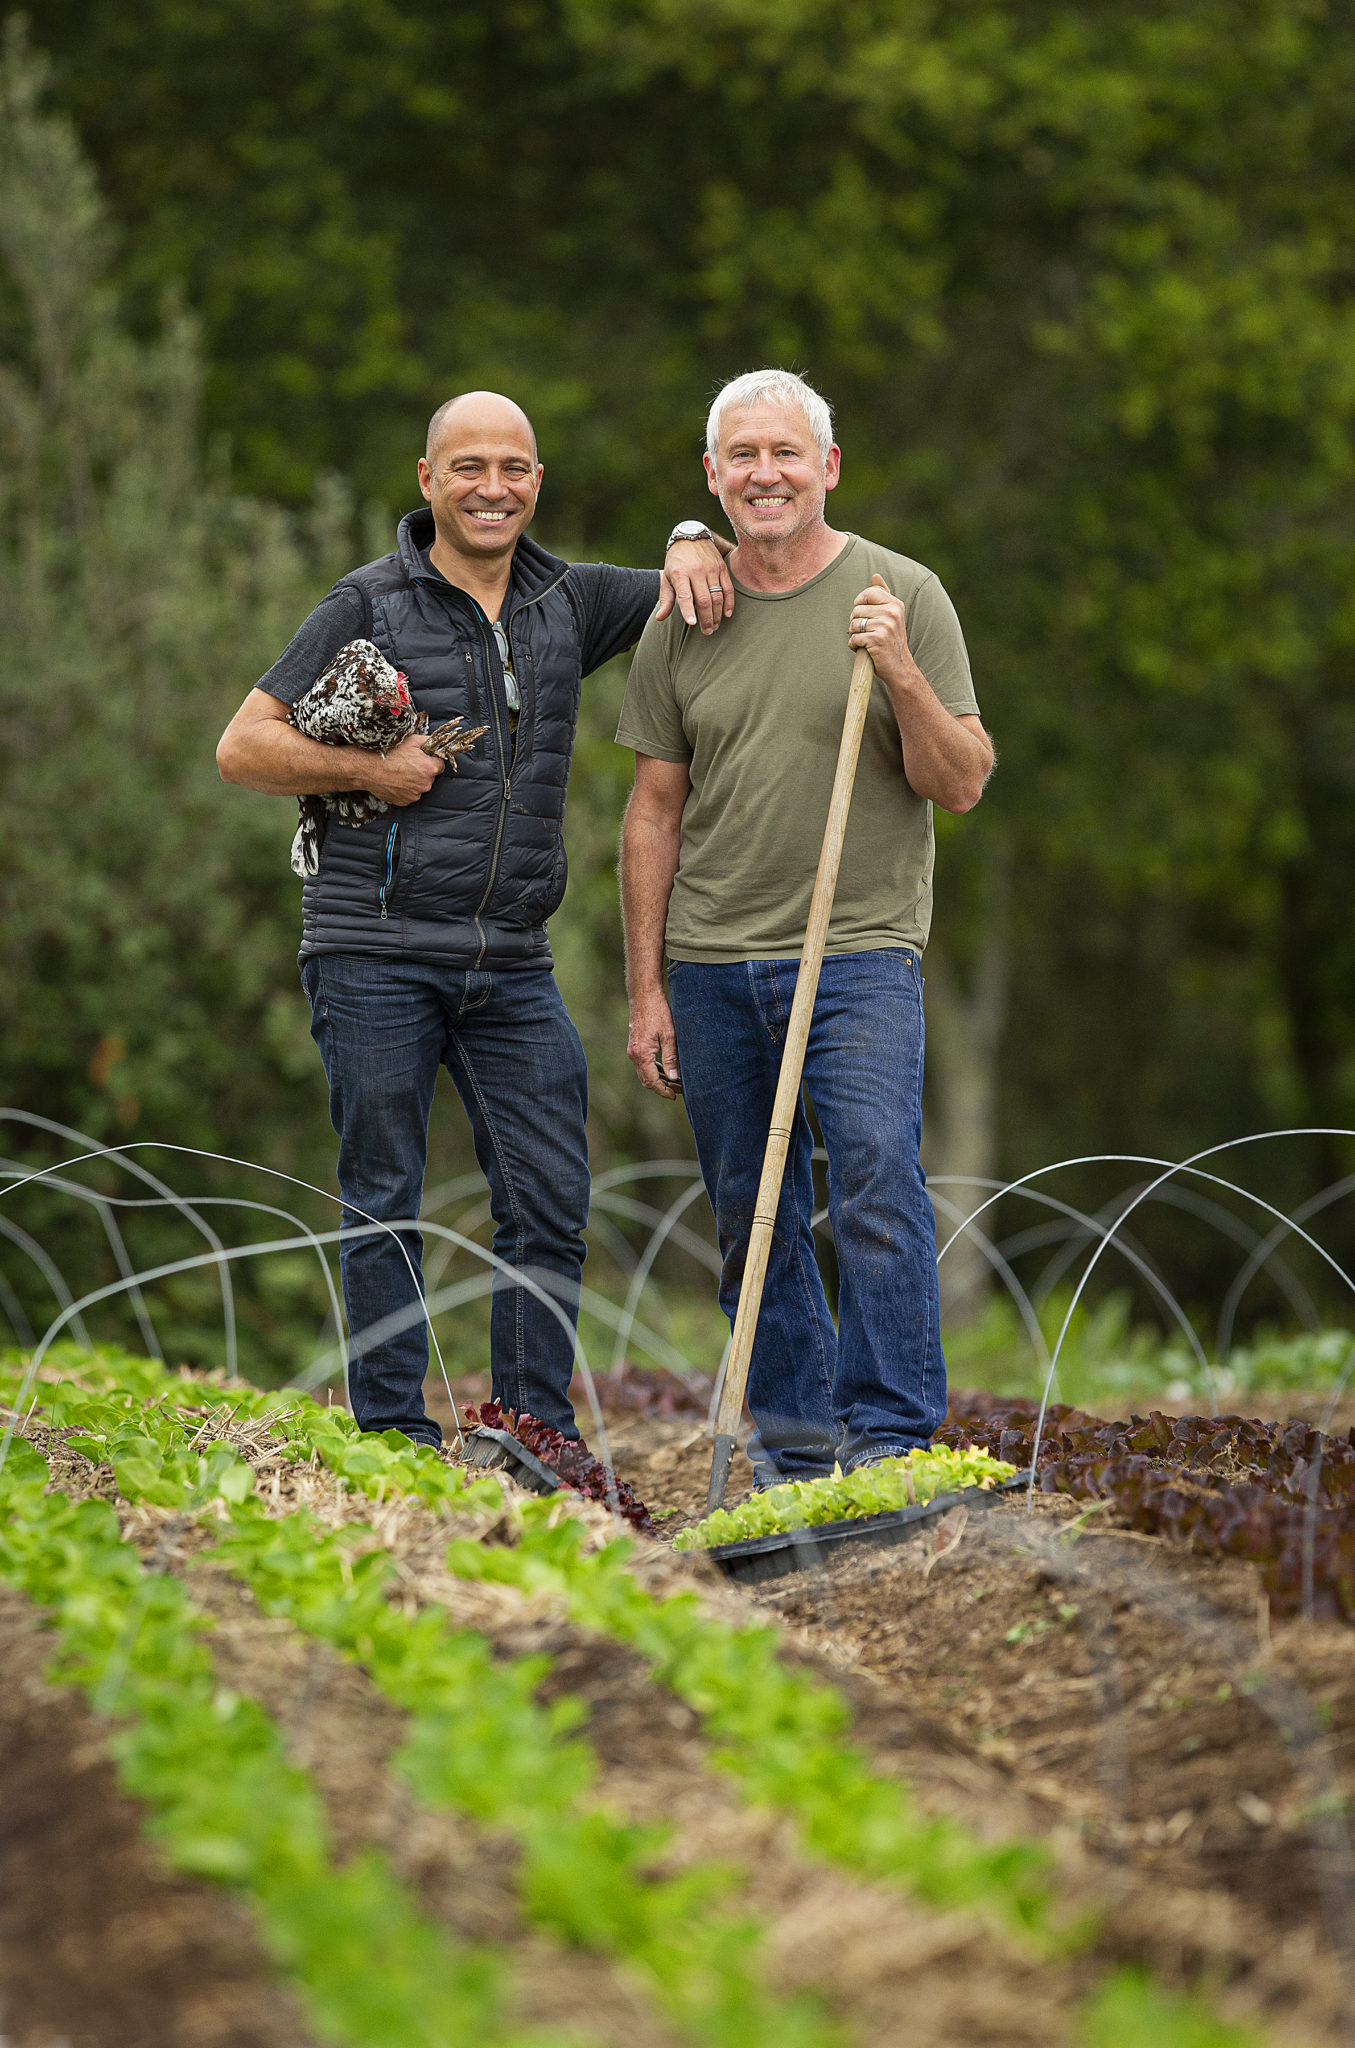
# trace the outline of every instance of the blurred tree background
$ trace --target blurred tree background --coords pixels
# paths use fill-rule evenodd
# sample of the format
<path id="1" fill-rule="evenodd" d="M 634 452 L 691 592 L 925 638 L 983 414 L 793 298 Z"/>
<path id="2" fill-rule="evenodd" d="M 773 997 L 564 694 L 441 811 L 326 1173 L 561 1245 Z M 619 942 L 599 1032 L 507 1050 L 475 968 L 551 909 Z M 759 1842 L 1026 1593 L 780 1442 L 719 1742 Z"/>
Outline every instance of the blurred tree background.
<path id="1" fill-rule="evenodd" d="M 469 384 L 510 390 L 535 416 L 547 470 L 537 537 L 567 556 L 651 563 L 673 518 L 709 509 L 698 459 L 705 404 L 721 379 L 769 360 L 801 367 L 835 404 L 845 466 L 832 517 L 934 566 L 957 601 L 1002 767 L 978 813 L 941 823 L 936 934 L 928 955 L 932 1171 L 1004 1176 L 1100 1149 L 1168 1157 L 1278 1124 L 1354 1125 L 1355 839 L 1352 514 L 1355 13 L 1331 0 L 554 0 L 298 0 L 281 11 L 252 0 L 50 0 L 26 34 L 10 26 L 0 150 L 0 562 L 12 647 L 0 687 L 1 1099 L 105 1138 L 178 1140 L 328 1178 L 330 1133 L 296 973 L 288 807 L 218 788 L 210 753 L 220 725 L 335 573 L 377 551 L 415 495 L 413 464 L 433 404 Z M 637 1088 L 626 1064 L 612 851 L 631 764 L 611 743 L 620 669 L 590 684 L 570 800 L 571 891 L 552 928 L 562 983 L 591 1054 L 596 1165 L 691 1151 L 683 1120 Z M 1215 1231 L 1168 1211 L 1143 1230 L 1191 1304 L 1216 1304 L 1238 1261 Z M 1352 1165 L 1344 1139 L 1270 1148 L 1246 1172 L 1286 1209 Z M 458 1118 L 439 1115 L 434 1172 L 468 1163 Z M 22 1292 L 31 1268 L 12 1246 L 2 1264 Z M 108 1260 L 92 1212 L 84 1251 Z"/>

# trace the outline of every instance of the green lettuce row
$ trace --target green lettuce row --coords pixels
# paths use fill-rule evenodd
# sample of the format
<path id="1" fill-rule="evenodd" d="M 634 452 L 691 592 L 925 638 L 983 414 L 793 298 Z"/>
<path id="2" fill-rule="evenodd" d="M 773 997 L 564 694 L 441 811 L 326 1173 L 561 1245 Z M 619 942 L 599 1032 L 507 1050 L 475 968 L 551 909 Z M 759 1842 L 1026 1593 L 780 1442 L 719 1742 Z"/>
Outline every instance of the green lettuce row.
<path id="1" fill-rule="evenodd" d="M 919 1814 L 905 1785 L 876 1776 L 861 1753 L 844 1742 L 851 1714 L 838 1689 L 787 1669 L 777 1657 L 779 1635 L 767 1627 L 736 1628 L 705 1616 L 691 1593 L 655 1599 L 626 1568 L 634 1547 L 624 1538 L 591 1550 L 586 1526 L 547 1499 L 519 1505 L 520 1543 L 511 1549 L 453 1540 L 446 1557 L 453 1573 L 552 1591 L 580 1625 L 628 1643 L 644 1656 L 661 1682 L 700 1713 L 717 1746 L 712 1760 L 730 1774 L 746 1801 L 783 1811 L 797 1822 L 805 1850 L 863 1877 L 895 1881 L 938 1908 L 984 1905 L 1041 1939 L 1050 1940 L 1049 1858 L 1037 1843 L 981 1843 L 956 1821 Z M 152 1362 L 105 1351 L 62 1358 L 69 1377 L 39 1393 L 48 1420 L 79 1423 L 89 1455 L 112 1458 L 120 1486 L 169 1485 L 166 1464 L 196 1432 L 203 1403 L 227 1406 L 244 1419 L 271 1414 L 300 1458 L 312 1452 L 367 1493 L 416 1491 L 468 1507 L 491 1481 L 474 1482 L 392 1431 L 382 1438 L 356 1437 L 350 1418 L 304 1403 L 284 1413 L 256 1390 L 178 1377 Z M 130 1470 L 126 1430 L 143 1440 Z M 373 1458 L 372 1470 L 354 1470 L 355 1457 Z"/>
<path id="2" fill-rule="evenodd" d="M 939 1446 L 851 1471 L 808 1481 L 791 1482 L 758 1492 L 737 1508 L 717 1511 L 676 1537 L 674 1548 L 688 1551 L 906 1508 L 967 1487 L 987 1487 L 1014 1476 L 1016 1468 L 971 1445 L 960 1450 Z"/>
<path id="3" fill-rule="evenodd" d="M 745 1797 L 789 1811 L 799 1820 L 806 1848 L 856 1875 L 898 1882 L 939 1907 L 998 1905 L 1055 1948 L 1078 1946 L 1095 1933 L 1092 1918 L 1051 1936 L 1044 1850 L 1017 1842 L 993 1848 L 976 1843 L 951 1820 L 928 1820 L 914 1812 L 905 1787 L 880 1781 L 840 1740 L 849 1716 L 839 1693 L 785 1670 L 776 1659 L 777 1634 L 771 1629 L 734 1630 L 701 1616 L 691 1594 L 655 1601 L 625 1569 L 626 1538 L 588 1553 L 583 1524 L 553 1517 L 551 1501 L 524 1501 L 520 1542 L 512 1551 L 456 1540 L 449 1546 L 448 1567 L 461 1575 L 561 1594 L 575 1622 L 632 1644 L 648 1658 L 657 1678 L 704 1715 L 707 1730 L 726 1744 L 714 1760 L 733 1772 Z M 1089 1997 L 1078 2019 L 1079 2048 L 1266 2048 L 1267 2034 L 1221 2021 L 1202 1998 L 1167 1991 L 1142 1969 L 1116 1971 Z"/>
<path id="4" fill-rule="evenodd" d="M 338 1867 L 331 1857 L 322 1805 L 308 1777 L 288 1762 L 274 1724 L 257 1704 L 220 1687 L 201 1637 L 204 1626 L 176 1579 L 144 1570 L 109 1504 L 47 1492 L 48 1466 L 30 1444 L 16 1437 L 0 1474 L 0 1579 L 55 1613 L 58 1656 L 51 1676 L 90 1693 L 97 1710 L 123 1723 L 109 1741 L 122 1786 L 150 1807 L 150 1831 L 177 1869 L 233 1886 L 251 1903 L 268 1946 L 295 1989 L 318 2038 L 339 2048 L 566 2048 L 563 2034 L 513 2031 L 505 2023 L 494 1959 L 459 1947 L 420 1914 L 383 1859 L 369 1851 Z"/>
<path id="5" fill-rule="evenodd" d="M 367 1436 L 344 1410 L 324 1410 L 309 1398 L 260 1391 L 244 1383 L 177 1374 L 157 1362 L 104 1346 L 90 1351 L 60 1345 L 51 1352 L 33 1394 L 51 1427 L 75 1427 L 74 1446 L 113 1464 L 121 1493 L 164 1506 L 176 1506 L 196 1467 L 192 1446 L 204 1409 L 218 1411 L 224 1423 L 268 1420 L 273 1439 L 290 1449 L 298 1463 L 316 1453 L 327 1468 L 364 1496 L 380 1501 L 388 1491 L 417 1497 L 426 1505 L 491 1506 L 501 1498 L 496 1482 L 474 1481 L 464 1467 L 445 1465 L 431 1446 L 415 1446 L 400 1431 Z M 22 1363 L 12 1354 L 0 1364 L 0 1395 L 13 1400 L 22 1384 Z"/>
<path id="6" fill-rule="evenodd" d="M 956 1820 L 921 1815 L 905 1785 L 876 1776 L 863 1755 L 844 1741 L 851 1713 L 839 1690 L 788 1668 L 778 1659 L 779 1632 L 767 1627 L 734 1627 L 705 1616 L 696 1595 L 650 1596 L 627 1568 L 633 1546 L 624 1538 L 590 1550 L 588 1530 L 579 1520 L 552 1513 L 553 1502 L 529 1500 L 519 1505 L 520 1541 L 510 1550 L 455 1538 L 446 1551 L 448 1568 L 457 1575 L 554 1593 L 577 1624 L 631 1645 L 647 1660 L 656 1678 L 699 1713 L 716 1745 L 711 1760 L 732 1776 L 746 1802 L 773 1807 L 796 1819 L 806 1851 L 864 1877 L 901 1883 L 933 1907 L 993 1907 L 1027 1932 L 1052 1942 L 1048 1853 L 1036 1843 L 980 1843 Z"/>
<path id="7" fill-rule="evenodd" d="M 455 1808 L 511 1832 L 523 1851 L 517 1886 L 524 1908 L 538 1925 L 568 1944 L 621 1958 L 641 1972 L 658 2006 L 701 2048 L 833 2048 L 845 2038 L 810 1998 L 774 1998 L 763 1985 L 757 1968 L 758 1924 L 730 1913 L 727 1897 L 739 1873 L 704 1864 L 665 1878 L 652 1874 L 672 1830 L 627 1825 L 591 1803 L 598 1768 L 591 1747 L 571 1732 L 587 1712 L 582 1702 L 566 1698 L 544 1708 L 533 1697 L 552 1660 L 543 1656 L 498 1663 L 481 1634 L 451 1628 L 438 1608 L 410 1616 L 387 1600 L 395 1566 L 385 1551 L 353 1552 L 371 1533 L 356 1523 L 339 1533 L 325 1530 L 304 1509 L 274 1519 L 254 1500 L 232 1509 L 230 1525 L 211 1551 L 243 1581 L 261 1607 L 360 1663 L 376 1688 L 410 1715 L 409 1734 L 393 1762 L 423 1805 Z"/>
<path id="8" fill-rule="evenodd" d="M 1223 2022 L 1200 1998 L 1164 1991 L 1144 1971 L 1128 1967 L 1111 1975 L 1097 1990 L 1084 2008 L 1078 2033 L 1079 2048 L 1224 2048 L 1264 2048 L 1268 2037 L 1247 2025 Z"/>
<path id="9" fill-rule="evenodd" d="M 568 1735 L 586 1710 L 571 1699 L 543 1709 L 532 1696 L 550 1664 L 542 1657 L 497 1664 L 483 1636 L 450 1629 L 439 1609 L 410 1617 L 387 1601 L 394 1563 L 359 1523 L 340 1533 L 325 1530 L 303 1509 L 275 1519 L 253 1498 L 251 1470 L 230 1446 L 217 1442 L 204 1454 L 186 1448 L 199 1420 L 173 1407 L 174 1380 L 157 1398 L 119 1397 L 66 1384 L 43 1404 L 49 1420 L 80 1425 L 68 1442 L 97 1463 L 111 1462 L 123 1497 L 189 1509 L 209 1491 L 230 1504 L 230 1524 L 211 1552 L 239 1576 L 262 1607 L 361 1663 L 376 1687 L 413 1717 L 396 1764 L 422 1803 L 456 1808 L 513 1833 L 524 1851 L 518 1889 L 525 1909 L 539 1925 L 570 1944 L 618 1956 L 645 1973 L 658 2004 L 701 2048 L 838 2048 L 844 2037 L 809 1998 L 778 1999 L 766 1992 L 757 1970 L 758 1924 L 730 1914 L 726 1899 L 739 1873 L 705 1864 L 663 1880 L 651 1874 L 671 1831 L 630 1827 L 589 1804 L 597 1766 L 589 1745 Z M 403 1456 L 405 1441 L 353 1444 L 343 1431 L 324 1427 L 296 1437 L 327 1452 L 375 1449 L 379 1463 L 359 1473 L 368 1486 L 385 1488 L 394 1470 L 424 1480 L 424 1462 Z M 496 1481 L 473 1481 L 432 1459 L 460 1506 L 502 1502 Z M 133 1389 L 150 1385 L 139 1361 L 129 1361 Z"/>

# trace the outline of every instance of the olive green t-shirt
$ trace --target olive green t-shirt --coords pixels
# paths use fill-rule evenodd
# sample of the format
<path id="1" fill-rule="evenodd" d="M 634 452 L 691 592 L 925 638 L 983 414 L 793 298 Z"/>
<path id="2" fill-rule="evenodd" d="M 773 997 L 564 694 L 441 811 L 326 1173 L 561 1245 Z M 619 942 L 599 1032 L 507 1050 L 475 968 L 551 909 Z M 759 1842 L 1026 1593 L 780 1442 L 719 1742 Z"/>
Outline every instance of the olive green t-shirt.
<path id="1" fill-rule="evenodd" d="M 966 648 L 955 610 L 937 577 L 918 563 L 853 535 L 829 567 L 793 591 L 768 595 L 738 585 L 734 615 L 707 639 L 675 610 L 662 623 L 650 618 L 633 659 L 616 738 L 629 749 L 689 768 L 692 787 L 683 812 L 679 864 L 669 908 L 665 948 L 678 961 L 716 963 L 800 955 L 828 810 L 854 658 L 847 641 L 852 601 L 877 572 L 904 603 L 910 651 L 943 705 L 956 715 L 978 714 Z M 915 794 L 905 777 L 899 728 L 885 687 L 877 678 L 866 722 L 827 944 L 829 955 L 925 944 L 930 925 L 934 844 L 930 803 Z"/>

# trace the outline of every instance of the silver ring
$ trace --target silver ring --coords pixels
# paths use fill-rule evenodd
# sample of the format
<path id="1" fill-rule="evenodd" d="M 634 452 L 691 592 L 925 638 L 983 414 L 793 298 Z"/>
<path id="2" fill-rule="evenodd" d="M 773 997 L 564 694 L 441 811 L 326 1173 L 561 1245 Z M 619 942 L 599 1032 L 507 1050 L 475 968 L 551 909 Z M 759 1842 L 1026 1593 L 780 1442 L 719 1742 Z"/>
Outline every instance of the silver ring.
<path id="1" fill-rule="evenodd" d="M 723 587 L 718 583 L 713 584 L 708 584 L 707 588 L 710 594 L 719 594 Z"/>

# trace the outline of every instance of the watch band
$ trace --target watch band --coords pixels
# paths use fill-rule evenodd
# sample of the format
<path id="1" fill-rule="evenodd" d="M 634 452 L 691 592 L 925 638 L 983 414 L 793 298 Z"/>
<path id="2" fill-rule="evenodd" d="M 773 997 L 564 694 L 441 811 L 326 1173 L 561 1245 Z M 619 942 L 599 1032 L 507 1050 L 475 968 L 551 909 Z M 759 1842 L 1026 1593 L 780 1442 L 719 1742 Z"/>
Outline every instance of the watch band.
<path id="1" fill-rule="evenodd" d="M 686 540 L 690 541 L 713 540 L 714 536 L 708 526 L 698 520 L 688 519 L 677 523 L 670 534 L 665 545 L 665 553 L 678 541 Z"/>

